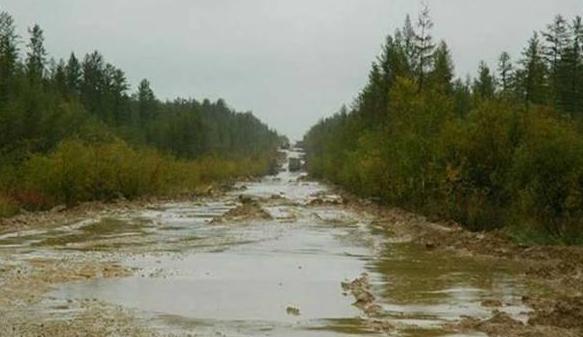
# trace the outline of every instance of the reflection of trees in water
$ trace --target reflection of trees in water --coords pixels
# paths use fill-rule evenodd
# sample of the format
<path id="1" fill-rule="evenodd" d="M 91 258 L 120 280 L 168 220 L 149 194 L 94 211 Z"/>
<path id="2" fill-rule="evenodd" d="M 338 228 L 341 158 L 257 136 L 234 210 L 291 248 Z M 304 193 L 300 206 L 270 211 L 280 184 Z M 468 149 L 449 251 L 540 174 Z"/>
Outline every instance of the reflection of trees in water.
<path id="1" fill-rule="evenodd" d="M 384 299 L 388 299 L 392 302 L 403 303 L 430 304 L 460 303 L 478 301 L 485 295 L 500 298 L 508 298 L 520 292 L 514 280 L 513 275 L 517 270 L 510 264 L 502 264 L 498 261 L 487 261 L 469 257 L 461 257 L 451 254 L 426 250 L 422 247 L 411 243 L 391 243 L 386 245 L 382 253 L 383 258 L 371 262 L 368 267 L 373 272 L 378 273 L 382 285 L 377 285 Z"/>

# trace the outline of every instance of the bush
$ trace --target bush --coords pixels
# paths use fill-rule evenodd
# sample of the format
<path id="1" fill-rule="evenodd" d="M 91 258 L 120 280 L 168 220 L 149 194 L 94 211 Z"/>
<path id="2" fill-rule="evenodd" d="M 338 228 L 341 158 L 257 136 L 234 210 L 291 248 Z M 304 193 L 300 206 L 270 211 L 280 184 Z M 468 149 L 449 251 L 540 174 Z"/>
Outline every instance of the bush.
<path id="1" fill-rule="evenodd" d="M 430 91 L 417 93 L 408 80 L 400 80 L 390 92 L 390 123 L 384 126 L 355 131 L 349 128 L 351 121 L 341 116 L 317 125 L 306 137 L 310 172 L 330 180 L 360 195 L 376 197 L 387 203 L 433 216 L 455 220 L 472 230 L 489 230 L 507 227 L 514 237 L 529 237 L 539 243 L 543 237 L 552 242 L 576 243 L 583 242 L 583 136 L 573 123 L 564 119 L 554 111 L 541 107 L 532 107 L 528 110 L 503 100 L 494 99 L 478 101 L 473 110 L 463 117 L 456 117 L 449 113 L 451 105 L 447 98 Z M 342 148 L 342 139 L 353 139 L 347 149 Z"/>
<path id="2" fill-rule="evenodd" d="M 500 228 L 504 223 L 504 218 L 511 199 L 508 183 L 508 177 L 512 163 L 520 128 L 516 126 L 520 118 L 512 108 L 499 102 L 486 102 L 470 113 L 465 120 L 454 120 L 447 124 L 443 129 L 439 139 L 439 145 L 437 156 L 440 162 L 441 178 L 441 189 L 444 193 L 439 196 L 446 202 L 444 210 L 446 216 L 454 219 L 475 230 Z"/>
<path id="3" fill-rule="evenodd" d="M 532 115 L 526 128 L 524 140 L 518 149 L 513 163 L 511 188 L 514 192 L 514 203 L 513 207 L 514 225 L 529 226 L 531 230 L 542 230 L 554 237 L 566 242 L 580 240 L 583 235 L 583 138 L 570 124 L 541 112 L 536 115 Z"/>
<path id="4" fill-rule="evenodd" d="M 17 202 L 11 198 L 8 197 L 3 195 L 0 195 L 0 218 L 7 217 L 9 217 L 15 215 L 19 212 L 19 208 Z"/>
<path id="5" fill-rule="evenodd" d="M 91 143 L 77 139 L 61 142 L 54 151 L 46 155 L 34 155 L 24 162 L 19 169 L 3 170 L 5 186 L 0 186 L 0 190 L 9 191 L 15 202 L 30 210 L 46 209 L 61 203 L 69 205 L 84 201 L 101 200 L 106 201 L 121 198 L 132 199 L 143 196 L 170 195 L 196 191 L 205 185 L 229 180 L 237 177 L 261 175 L 268 171 L 273 158 L 270 154 L 257 155 L 241 160 L 220 158 L 214 155 L 196 160 L 179 160 L 149 148 L 133 149 L 121 140 Z"/>

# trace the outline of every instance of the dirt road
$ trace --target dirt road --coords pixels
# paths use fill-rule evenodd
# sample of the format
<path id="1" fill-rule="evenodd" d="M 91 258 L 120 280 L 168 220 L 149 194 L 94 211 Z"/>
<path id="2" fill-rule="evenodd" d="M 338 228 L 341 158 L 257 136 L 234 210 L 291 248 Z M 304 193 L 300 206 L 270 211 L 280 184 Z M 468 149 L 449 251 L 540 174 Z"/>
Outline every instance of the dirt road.
<path id="1" fill-rule="evenodd" d="M 581 336 L 583 316 L 580 250 L 517 247 L 493 235 L 470 234 L 452 225 L 435 224 L 405 212 L 380 208 L 359 200 L 337 194 L 327 185 L 306 180 L 303 174 L 285 171 L 257 182 L 240 183 L 223 196 L 80 213 L 46 216 L 47 221 L 17 232 L 4 229 L 0 239 L 0 336 L 350 336 L 367 334 L 385 336 Z"/>

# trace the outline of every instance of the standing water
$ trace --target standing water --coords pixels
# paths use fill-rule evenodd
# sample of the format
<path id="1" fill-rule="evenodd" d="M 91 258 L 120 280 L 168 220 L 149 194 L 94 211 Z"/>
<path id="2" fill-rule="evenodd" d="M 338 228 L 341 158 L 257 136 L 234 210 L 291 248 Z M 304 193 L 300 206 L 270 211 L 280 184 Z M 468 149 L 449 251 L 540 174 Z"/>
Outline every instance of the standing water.
<path id="1" fill-rule="evenodd" d="M 304 174 L 283 169 L 279 174 L 253 183 L 241 183 L 224 197 L 169 204 L 110 218 L 94 219 L 44 232 L 33 232 L 15 237 L 8 235 L 0 238 L 0 249 L 18 251 L 22 256 L 55 254 L 77 256 L 101 254 L 115 257 L 124 265 L 135 268 L 136 276 L 115 279 L 101 279 L 63 284 L 47 296 L 47 302 L 67 302 L 94 299 L 133 310 L 148 325 L 164 334 L 208 336 L 346 336 L 368 334 L 410 336 L 448 336 L 442 326 L 463 316 L 488 317 L 491 310 L 480 305 L 484 299 L 495 299 L 505 304 L 504 309 L 516 318 L 523 318 L 526 308 L 520 306 L 520 298 L 526 291 L 514 278 L 510 266 L 429 251 L 412 243 L 399 242 L 374 226 L 373 216 L 348 210 L 339 203 L 313 201 L 338 200 L 324 184 L 303 180 Z M 341 283 L 358 277 L 363 273 L 368 273 L 374 294 L 381 308 L 380 319 L 389 322 L 393 330 L 380 332 L 362 310 L 352 305 L 355 298 L 342 290 Z M 254 215 L 228 216 L 237 208 L 248 201 L 262 212 Z M 298 152 L 289 151 L 287 156 L 299 156 Z"/>

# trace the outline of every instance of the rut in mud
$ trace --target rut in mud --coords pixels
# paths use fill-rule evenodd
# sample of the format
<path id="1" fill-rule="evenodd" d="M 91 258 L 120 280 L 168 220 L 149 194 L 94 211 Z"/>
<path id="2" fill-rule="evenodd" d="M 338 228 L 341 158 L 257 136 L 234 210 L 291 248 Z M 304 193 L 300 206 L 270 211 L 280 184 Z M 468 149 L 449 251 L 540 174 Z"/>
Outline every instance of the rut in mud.
<path id="1" fill-rule="evenodd" d="M 137 210 L 121 211 L 44 230 L 32 230 L 0 236 L 0 298 L 1 336 L 33 336 L 41 332 L 49 336 L 74 336 L 79 330 L 86 334 L 136 336 L 148 335 L 199 336 L 346 336 L 362 334 L 412 336 L 484 336 L 479 323 L 498 316 L 520 325 L 527 321 L 529 309 L 522 301 L 533 291 L 517 277 L 522 268 L 514 264 L 433 250 L 407 241 L 376 223 L 373 215 L 345 208 L 342 198 L 322 184 L 305 180 L 303 174 L 282 170 L 279 174 L 256 182 L 239 183 L 225 196 L 177 203 L 168 203 Z M 300 155 L 290 151 L 289 156 Z"/>

